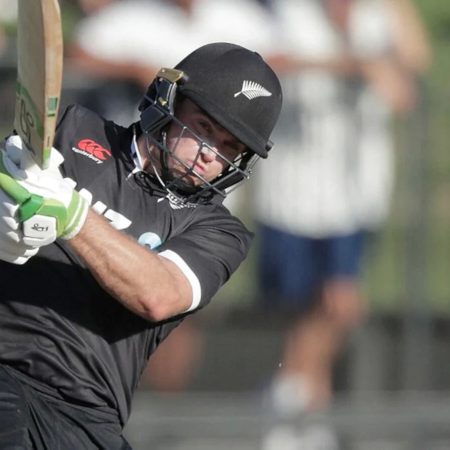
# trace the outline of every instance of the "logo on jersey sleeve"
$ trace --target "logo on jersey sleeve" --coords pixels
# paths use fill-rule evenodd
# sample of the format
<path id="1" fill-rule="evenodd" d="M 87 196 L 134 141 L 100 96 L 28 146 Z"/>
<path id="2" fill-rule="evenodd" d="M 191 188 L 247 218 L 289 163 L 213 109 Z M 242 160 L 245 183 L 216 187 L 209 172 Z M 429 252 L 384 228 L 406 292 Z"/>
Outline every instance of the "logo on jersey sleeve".
<path id="1" fill-rule="evenodd" d="M 73 151 L 82 155 L 86 156 L 97 163 L 97 164 L 101 164 L 105 161 L 112 156 L 111 151 L 105 148 L 93 140 L 91 139 L 82 139 L 78 144 L 78 146 L 72 148 Z"/>
<path id="2" fill-rule="evenodd" d="M 155 233 L 151 232 L 145 232 L 140 236 L 138 240 L 139 244 L 140 244 L 149 248 L 153 250 L 157 249 L 161 244 L 162 246 L 162 241 L 160 237 Z"/>

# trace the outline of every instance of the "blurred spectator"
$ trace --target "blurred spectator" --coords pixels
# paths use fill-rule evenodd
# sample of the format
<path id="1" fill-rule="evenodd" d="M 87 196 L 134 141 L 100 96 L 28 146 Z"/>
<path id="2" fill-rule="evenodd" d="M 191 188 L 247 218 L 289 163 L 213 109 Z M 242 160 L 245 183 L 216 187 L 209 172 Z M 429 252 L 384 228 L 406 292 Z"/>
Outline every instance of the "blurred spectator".
<path id="1" fill-rule="evenodd" d="M 65 42 L 70 42 L 75 28 L 77 27 L 78 23 L 86 17 L 98 11 L 102 8 L 118 0 L 59 0 L 63 25 L 63 31 Z"/>
<path id="2" fill-rule="evenodd" d="M 6 50 L 7 46 L 7 37 L 3 27 L 4 26 L 0 24 L 0 57 L 3 55 Z"/>
<path id="3" fill-rule="evenodd" d="M 275 410 L 284 413 L 307 412 L 328 406 L 333 397 L 333 368 L 350 332 L 362 323 L 366 308 L 360 284 L 360 274 L 368 233 L 379 230 L 388 215 L 394 174 L 393 145 L 390 120 L 393 113 L 408 113 L 414 109 L 418 97 L 417 78 L 427 68 L 430 56 L 426 33 L 410 0 L 278 0 L 271 2 L 277 21 L 279 51 L 270 59 L 273 66 L 283 77 L 284 113 L 274 136 L 276 156 L 260 167 L 254 184 L 257 208 L 256 217 L 260 225 L 259 240 L 260 245 L 259 266 L 261 301 L 272 311 L 276 309 L 289 313 L 290 321 L 279 370 L 272 383 L 271 400 Z"/>
<path id="4" fill-rule="evenodd" d="M 17 2 L 9 0 L 0 0 L 0 57 L 6 52 L 10 44 L 9 42 L 7 29 L 15 25 L 17 18 Z"/>
<path id="5" fill-rule="evenodd" d="M 108 98 L 115 103 L 95 105 L 95 109 L 107 117 L 119 122 L 129 122 L 129 117 L 119 118 L 117 113 L 138 114 L 135 108 L 136 102 L 127 91 L 121 98 L 125 100 L 126 105 L 117 106 L 118 93 L 112 87 L 131 85 L 139 91 L 139 97 L 161 67 L 170 67 L 195 48 L 208 42 L 223 41 L 242 45 L 263 53 L 271 46 L 270 23 L 264 8 L 255 0 L 129 0 L 115 2 L 88 16 L 76 28 L 69 52 L 71 69 L 81 72 L 83 79 L 87 76 L 100 81 L 103 94 L 97 96 L 88 91 L 90 98 Z M 186 387 L 200 361 L 203 343 L 201 331 L 196 320 L 189 320 L 179 326 L 156 352 L 145 378 L 153 387 L 163 391 L 177 391 Z M 108 91 L 108 95 L 104 96 L 104 90 Z M 129 111 L 128 104 L 134 109 Z"/>
<path id="6" fill-rule="evenodd" d="M 118 0 L 77 0 L 77 2 L 82 11 L 87 15 L 89 15 L 97 11 L 111 3 Z"/>
<path id="7" fill-rule="evenodd" d="M 68 55 L 72 60 L 71 68 L 80 71 L 84 77 L 89 76 L 102 80 L 128 82 L 138 89 L 140 94 L 161 67 L 170 66 L 179 60 L 181 56 L 206 42 L 219 41 L 229 41 L 256 49 L 264 49 L 264 41 L 269 42 L 265 28 L 267 23 L 263 8 L 254 0 L 230 0 L 226 2 L 218 0 L 130 0 L 115 2 L 90 15 L 80 22 L 68 51 Z M 99 111 L 105 115 L 116 114 L 117 109 L 114 105 Z M 134 106 L 136 102 L 131 98 L 129 104 Z"/>
<path id="8" fill-rule="evenodd" d="M 0 130 L 5 134 L 10 131 L 10 127 L 14 117 L 16 94 L 15 96 L 16 74 L 17 49 L 16 40 L 17 16 L 17 2 L 9 0 L 0 0 L 0 97 L 2 106 L 0 110 Z"/>
<path id="9" fill-rule="evenodd" d="M 15 22 L 17 17 L 17 1 L 5 0 L 0 0 L 0 16 L 1 22 Z"/>

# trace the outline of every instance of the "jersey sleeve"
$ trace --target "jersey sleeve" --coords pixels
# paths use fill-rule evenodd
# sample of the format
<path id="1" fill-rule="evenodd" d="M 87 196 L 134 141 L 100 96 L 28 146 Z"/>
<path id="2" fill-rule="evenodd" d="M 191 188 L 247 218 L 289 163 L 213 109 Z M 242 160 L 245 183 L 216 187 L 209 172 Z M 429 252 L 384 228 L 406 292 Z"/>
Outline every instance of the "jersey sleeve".
<path id="1" fill-rule="evenodd" d="M 193 224 L 181 234 L 171 238 L 160 248 L 160 254 L 175 262 L 190 280 L 193 291 L 193 302 L 189 311 L 206 306 L 222 285 L 225 284 L 247 256 L 253 236 L 238 219 L 229 214 L 225 208 L 217 208 L 221 213 L 211 216 Z"/>

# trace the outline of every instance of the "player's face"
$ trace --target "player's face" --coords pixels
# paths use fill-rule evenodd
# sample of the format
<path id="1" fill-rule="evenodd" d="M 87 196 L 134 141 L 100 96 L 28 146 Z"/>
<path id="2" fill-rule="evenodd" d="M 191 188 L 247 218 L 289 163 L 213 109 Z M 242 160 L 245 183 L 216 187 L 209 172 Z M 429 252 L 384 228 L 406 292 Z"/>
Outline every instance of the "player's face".
<path id="1" fill-rule="evenodd" d="M 191 101 L 185 98 L 177 107 L 176 116 L 178 120 L 171 123 L 167 136 L 166 144 L 174 156 L 169 157 L 167 164 L 173 176 L 182 178 L 183 182 L 196 186 L 202 185 L 205 181 L 210 182 L 216 178 L 247 148 L 229 132 L 211 118 Z"/>

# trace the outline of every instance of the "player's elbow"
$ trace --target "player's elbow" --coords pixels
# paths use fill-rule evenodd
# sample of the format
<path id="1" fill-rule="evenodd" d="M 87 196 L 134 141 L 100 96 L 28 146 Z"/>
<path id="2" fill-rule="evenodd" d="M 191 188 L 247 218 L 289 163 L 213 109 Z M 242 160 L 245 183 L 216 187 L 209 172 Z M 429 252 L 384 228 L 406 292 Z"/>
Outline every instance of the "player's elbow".
<path id="1" fill-rule="evenodd" d="M 140 302 L 140 315 L 150 322 L 158 322 L 163 321 L 187 311 L 190 305 L 186 298 L 182 294 L 181 292 L 174 290 L 173 292 L 169 293 L 158 294 L 158 293 L 143 297 Z"/>
<path id="2" fill-rule="evenodd" d="M 142 307 L 140 309 L 140 315 L 146 320 L 150 322 L 159 322 L 167 319 L 171 317 L 171 316 L 167 309 L 164 305 L 158 305 L 151 302 L 147 301 L 142 303 Z"/>
<path id="3" fill-rule="evenodd" d="M 144 277 L 140 279 L 141 283 L 134 284 L 139 306 L 139 313 L 147 320 L 154 322 L 162 321 L 186 312 L 199 295 L 194 293 L 201 290 L 199 288 L 195 289 L 189 280 L 176 264 L 164 257 L 160 257 L 160 270 L 157 278 L 153 277 Z"/>

